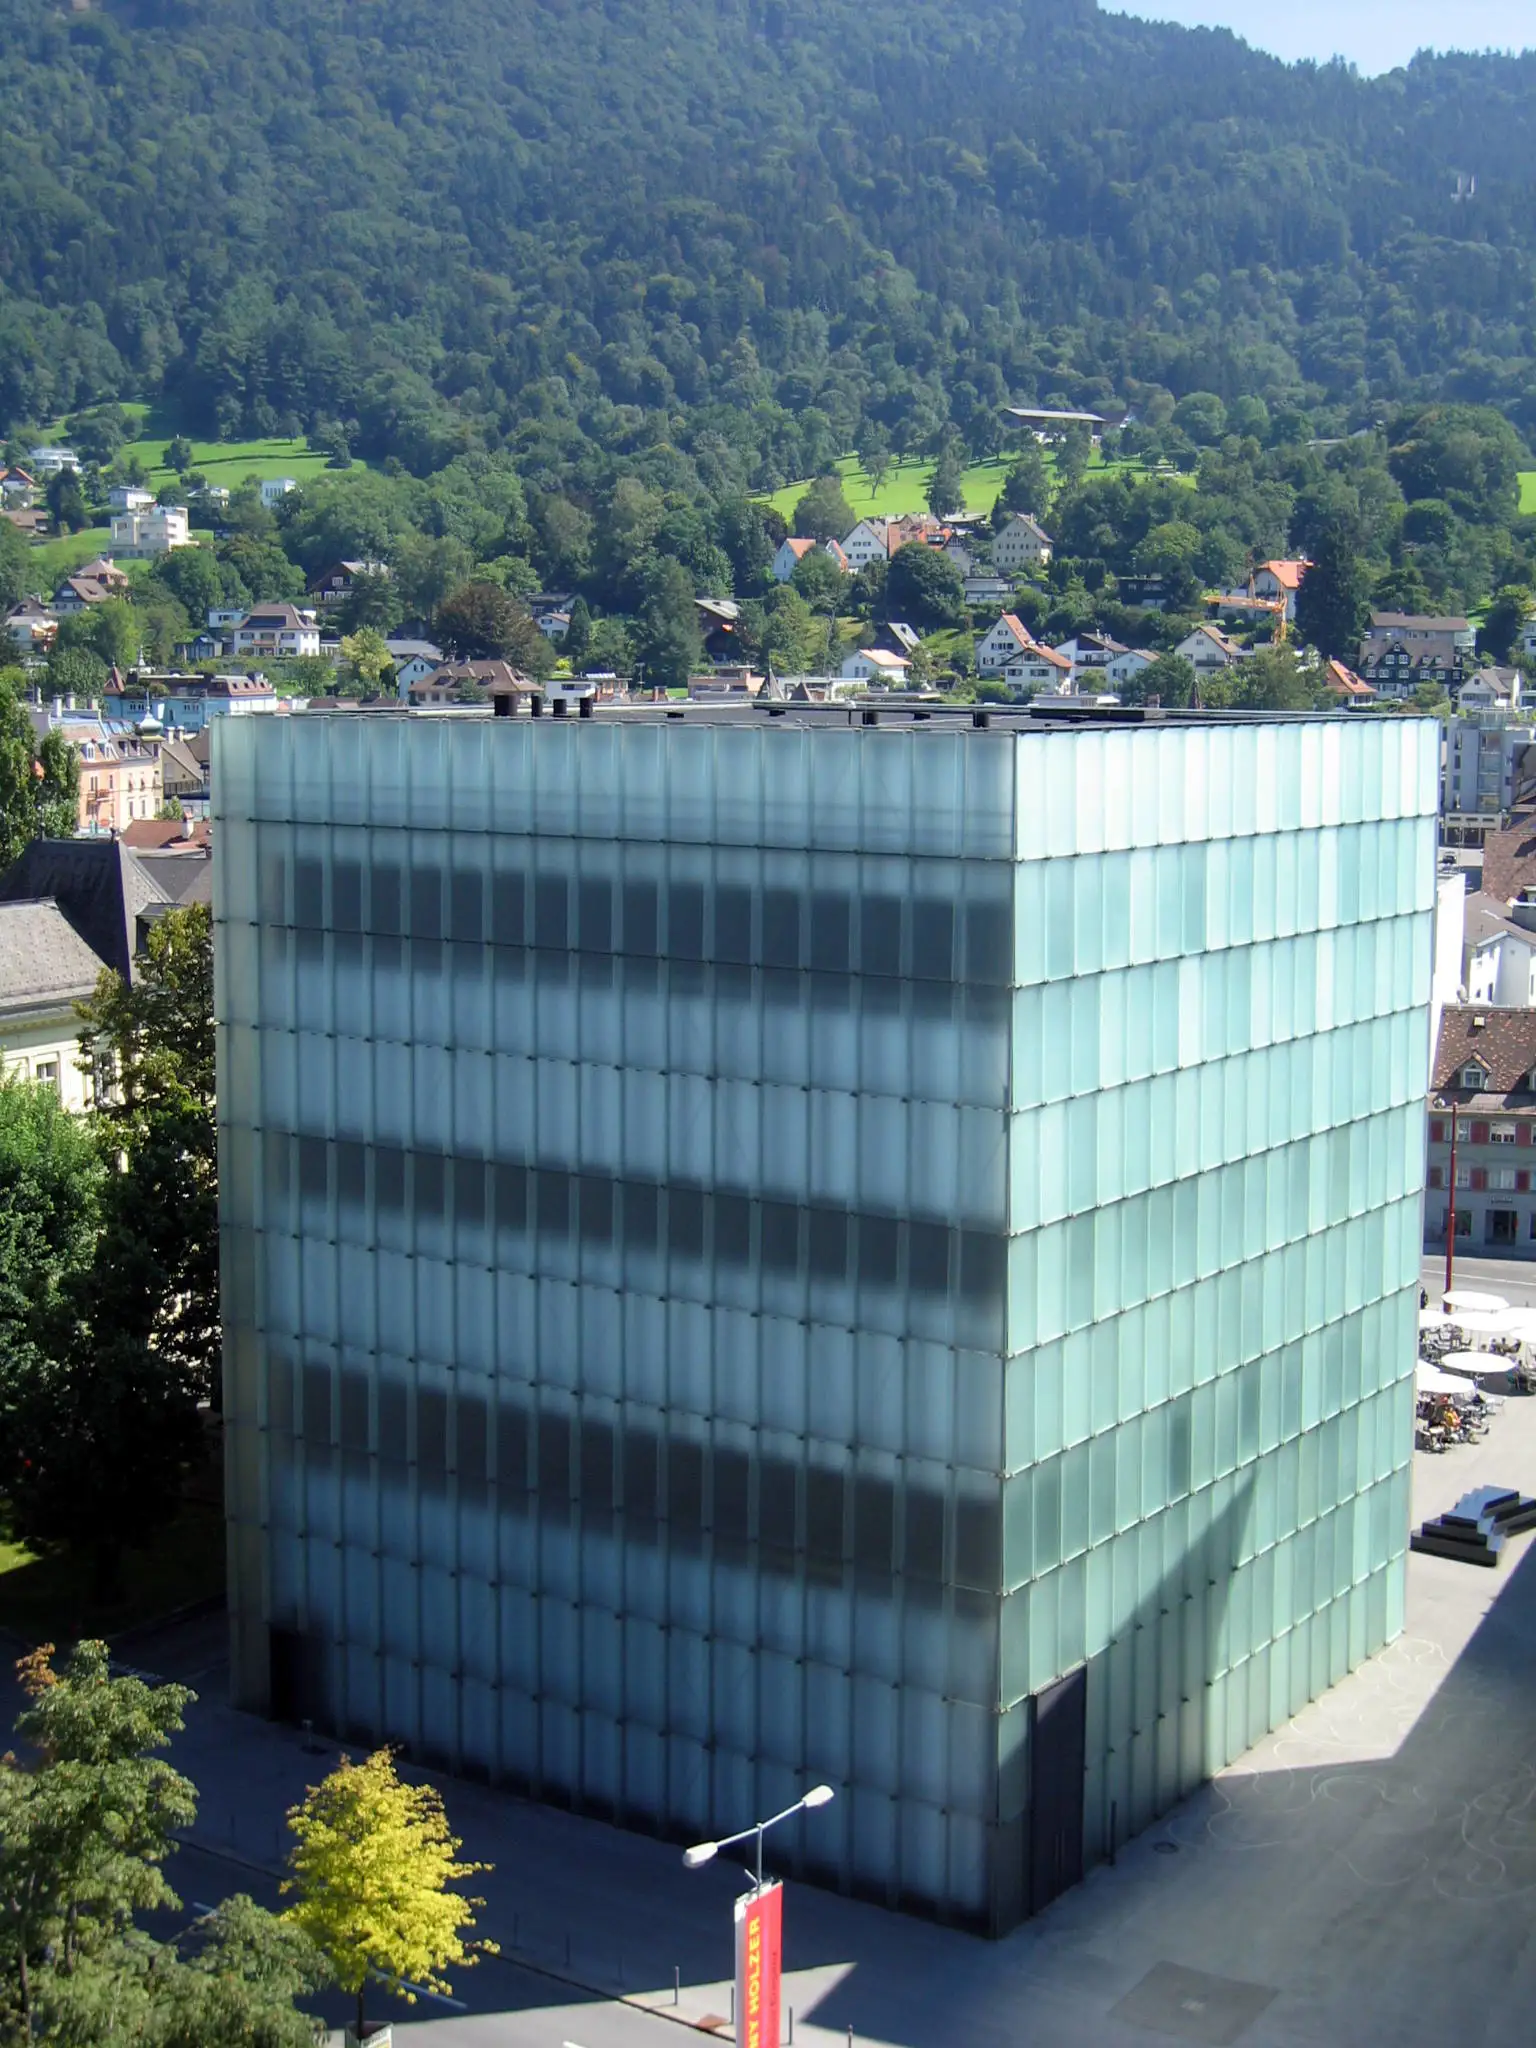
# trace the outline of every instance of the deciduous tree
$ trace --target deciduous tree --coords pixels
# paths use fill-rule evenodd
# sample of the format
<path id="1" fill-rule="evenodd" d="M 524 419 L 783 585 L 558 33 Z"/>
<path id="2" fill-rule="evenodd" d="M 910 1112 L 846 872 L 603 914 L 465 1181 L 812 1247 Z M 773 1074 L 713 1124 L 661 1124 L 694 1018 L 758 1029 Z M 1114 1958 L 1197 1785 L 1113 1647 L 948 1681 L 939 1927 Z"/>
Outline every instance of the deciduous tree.
<path id="1" fill-rule="evenodd" d="M 1299 636 L 1326 657 L 1351 661 L 1357 658 L 1361 635 L 1369 618 L 1369 579 L 1343 521 L 1331 518 L 1321 523 L 1313 538 L 1311 563 L 1303 574 L 1297 597 L 1296 625 Z"/>
<path id="2" fill-rule="evenodd" d="M 820 540 L 841 539 L 855 526 L 856 518 L 843 491 L 841 479 L 834 474 L 816 478 L 794 507 L 793 528 L 796 535 Z"/>
<path id="3" fill-rule="evenodd" d="M 40 742 L 18 696 L 14 680 L 20 671 L 0 671 L 0 865 L 10 864 L 36 836 L 67 838 L 75 832 L 79 781 L 79 757 L 62 735 L 51 730 Z"/>
<path id="4" fill-rule="evenodd" d="M 468 1967 L 495 1944 L 467 1939 L 475 1927 L 473 1909 L 484 1902 L 453 1888 L 491 1866 L 458 1859 L 461 1842 L 451 1834 L 440 1794 L 434 1787 L 403 1782 L 388 1750 L 380 1750 L 356 1765 L 348 1758 L 287 1815 L 295 1840 L 282 1890 L 297 1896 L 286 1917 L 324 1954 L 338 1984 L 357 1999 L 357 2034 L 364 2034 L 365 1985 L 372 1974 L 414 2004 L 418 1987 L 447 1993 L 449 1967 Z"/>

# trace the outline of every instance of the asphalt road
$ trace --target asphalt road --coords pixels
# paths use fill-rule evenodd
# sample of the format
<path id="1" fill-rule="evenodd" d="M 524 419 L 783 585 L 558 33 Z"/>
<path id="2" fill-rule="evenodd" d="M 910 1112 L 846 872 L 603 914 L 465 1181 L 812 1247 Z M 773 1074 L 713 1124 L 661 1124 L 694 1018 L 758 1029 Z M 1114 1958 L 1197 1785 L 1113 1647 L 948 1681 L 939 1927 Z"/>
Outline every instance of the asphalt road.
<path id="1" fill-rule="evenodd" d="M 493 1956 L 454 1976 L 452 2000 L 424 1994 L 414 2006 L 381 1990 L 369 1993 L 367 2008 L 369 2020 L 389 2019 L 427 2048 L 556 2048 L 681 2048 L 681 2035 L 674 2024 L 618 2002 L 607 2001 L 523 1965 Z M 276 1879 L 251 1866 L 200 1847 L 182 1845 L 165 1869 L 186 1910 L 179 1916 L 156 1916 L 150 1929 L 162 1938 L 232 1894 L 245 1892 L 266 1908 L 280 1908 Z M 336 2028 L 352 2015 L 352 2001 L 339 1994 L 328 1994 L 315 2007 Z"/>
<path id="2" fill-rule="evenodd" d="M 1536 1306 L 1536 1259 L 1484 1259 L 1464 1255 L 1458 1250 L 1454 1263 L 1454 1284 L 1458 1287 L 1500 1295 L 1513 1305 Z M 1445 1261 L 1443 1252 L 1426 1254 L 1422 1264 L 1423 1284 L 1433 1306 L 1438 1306 L 1445 1282 Z"/>

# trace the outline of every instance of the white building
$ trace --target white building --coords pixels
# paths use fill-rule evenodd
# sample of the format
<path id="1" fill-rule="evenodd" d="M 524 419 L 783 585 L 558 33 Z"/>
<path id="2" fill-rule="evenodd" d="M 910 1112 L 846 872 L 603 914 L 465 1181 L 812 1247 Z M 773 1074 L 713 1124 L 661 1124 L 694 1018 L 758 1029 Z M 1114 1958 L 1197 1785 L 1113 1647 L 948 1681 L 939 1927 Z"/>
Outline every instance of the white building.
<path id="1" fill-rule="evenodd" d="M 570 627 L 570 613 L 563 611 L 552 611 L 541 614 L 536 622 L 539 629 L 546 639 L 553 643 L 564 638 Z"/>
<path id="2" fill-rule="evenodd" d="M 976 645 L 975 656 L 978 673 L 982 675 L 1000 674 L 1010 660 L 1035 653 L 1037 644 L 1017 616 L 1004 612 Z"/>
<path id="3" fill-rule="evenodd" d="M 875 560 L 887 560 L 889 553 L 889 523 L 882 519 L 862 519 L 844 538 L 841 544 L 842 551 L 851 573 L 856 573 Z"/>
<path id="4" fill-rule="evenodd" d="M 1036 645 L 1027 651 L 1021 651 L 1006 663 L 1002 671 L 1003 679 L 1014 692 L 1021 695 L 1033 695 L 1043 690 L 1060 691 L 1069 689 L 1072 681 L 1072 662 L 1052 648 Z"/>
<path id="5" fill-rule="evenodd" d="M 1500 812 L 1509 808 L 1512 800 L 1515 772 L 1527 748 L 1536 742 L 1536 723 L 1496 711 L 1468 713 L 1459 706 L 1457 715 L 1448 722 L 1443 756 L 1442 809 L 1445 816 Z"/>
<path id="6" fill-rule="evenodd" d="M 286 495 L 298 488 L 298 480 L 290 477 L 281 477 L 262 480 L 259 487 L 262 505 L 269 509 L 275 508 Z"/>
<path id="7" fill-rule="evenodd" d="M 145 510 L 155 504 L 154 494 L 139 486 L 127 485 L 114 485 L 109 492 L 109 506 L 113 512 L 128 512 Z"/>
<path id="8" fill-rule="evenodd" d="M 907 680 L 911 664 L 905 657 L 880 649 L 863 649 L 845 659 L 839 672 L 841 680 L 878 683 L 886 687 L 900 687 Z"/>
<path id="9" fill-rule="evenodd" d="M 1107 680 L 1117 688 L 1131 681 L 1154 662 L 1155 657 L 1144 649 L 1123 649 L 1108 660 L 1103 666 L 1102 673 Z"/>
<path id="10" fill-rule="evenodd" d="M 1521 1009 L 1536 1007 L 1536 927 L 1536 906 L 1508 905 L 1480 892 L 1467 897 L 1465 911 L 1463 985 L 1466 1004 Z M 1522 916 L 1532 919 L 1530 924 L 1521 923 Z"/>
<path id="11" fill-rule="evenodd" d="M 192 545 L 188 513 L 184 507 L 152 505 L 145 509 L 124 511 L 113 515 L 111 522 L 111 542 L 114 553 L 128 559 L 156 557 L 178 548 Z"/>
<path id="12" fill-rule="evenodd" d="M 1455 699 L 1459 712 L 1497 713 L 1507 716 L 1519 710 L 1521 705 L 1523 679 L 1519 671 L 1513 668 L 1492 666 L 1478 671 L 1463 684 Z"/>
<path id="13" fill-rule="evenodd" d="M 800 561 L 814 549 L 816 544 L 813 539 L 790 536 L 782 542 L 771 566 L 771 574 L 779 583 L 789 583 Z"/>
<path id="14" fill-rule="evenodd" d="M 74 450 L 66 446 L 40 446 L 29 449 L 28 462 L 34 476 L 51 476 L 65 469 L 80 469 L 80 457 Z"/>
<path id="15" fill-rule="evenodd" d="M 1243 658 L 1243 649 L 1216 626 L 1205 624 L 1198 627 L 1174 650 L 1177 655 L 1190 663 L 1198 676 L 1220 673 Z"/>
<path id="16" fill-rule="evenodd" d="M 236 659 L 251 656 L 282 658 L 318 657 L 320 650 L 320 634 L 314 611 L 298 609 L 288 602 L 259 606 L 247 613 L 233 629 L 231 650 Z"/>
<path id="17" fill-rule="evenodd" d="M 995 536 L 992 545 L 992 559 L 998 569 L 1014 575 L 1050 561 L 1054 543 L 1032 515 L 1015 513 Z"/>

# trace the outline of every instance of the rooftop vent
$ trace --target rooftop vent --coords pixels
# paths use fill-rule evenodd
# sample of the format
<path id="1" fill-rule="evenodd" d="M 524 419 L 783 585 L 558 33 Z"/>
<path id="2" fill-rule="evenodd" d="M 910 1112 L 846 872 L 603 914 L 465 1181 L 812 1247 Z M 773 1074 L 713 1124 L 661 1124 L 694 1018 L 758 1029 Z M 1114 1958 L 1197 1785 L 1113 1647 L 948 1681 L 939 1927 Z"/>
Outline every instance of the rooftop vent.
<path id="1" fill-rule="evenodd" d="M 1488 1019 L 1485 1014 L 1479 1013 L 1474 1015 L 1471 1021 L 1472 1030 L 1481 1030 L 1487 1027 Z"/>

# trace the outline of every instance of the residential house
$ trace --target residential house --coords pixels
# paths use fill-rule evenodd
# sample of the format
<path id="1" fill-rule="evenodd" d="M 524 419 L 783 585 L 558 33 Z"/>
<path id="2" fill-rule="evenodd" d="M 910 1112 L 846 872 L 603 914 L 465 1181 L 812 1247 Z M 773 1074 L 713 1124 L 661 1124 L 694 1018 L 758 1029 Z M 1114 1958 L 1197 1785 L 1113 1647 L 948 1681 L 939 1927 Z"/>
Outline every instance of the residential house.
<path id="1" fill-rule="evenodd" d="M 1324 672 L 1325 686 L 1330 693 L 1340 700 L 1346 709 L 1364 708 L 1377 700 L 1377 692 L 1344 663 L 1336 659 L 1326 661 Z"/>
<path id="2" fill-rule="evenodd" d="M 1220 673 L 1243 659 L 1245 650 L 1213 624 L 1207 623 L 1196 628 L 1174 651 L 1194 668 L 1197 678 Z"/>
<path id="3" fill-rule="evenodd" d="M 911 663 L 906 657 L 872 647 L 862 649 L 843 660 L 839 675 L 841 680 L 873 684 L 886 688 L 899 688 L 904 686 L 910 673 Z"/>
<path id="4" fill-rule="evenodd" d="M 260 499 L 263 506 L 270 510 L 274 510 L 288 494 L 300 488 L 297 480 L 288 476 L 262 480 L 259 486 Z"/>
<path id="5" fill-rule="evenodd" d="M 1084 632 L 1058 645 L 1056 651 L 1069 659 L 1072 664 L 1074 680 L 1086 676 L 1095 684 L 1100 684 L 1112 661 L 1133 651 L 1107 635 Z"/>
<path id="6" fill-rule="evenodd" d="M 979 570 L 965 576 L 963 582 L 964 601 L 969 609 L 987 608 L 1005 603 L 1012 593 L 1013 583 L 1010 578 L 988 570 Z"/>
<path id="7" fill-rule="evenodd" d="M 69 743 L 79 760 L 79 780 L 77 830 L 86 835 L 120 835 L 133 821 L 153 818 L 163 802 L 158 735 L 138 735 L 128 726 L 113 727 L 99 717 L 72 719 L 67 717 L 51 726 Z"/>
<path id="8" fill-rule="evenodd" d="M 151 819 L 131 824 L 122 835 L 125 844 L 139 853 L 159 853 L 174 851 L 205 853 L 211 845 L 211 823 L 206 817 L 198 818 L 185 816 L 180 819 Z"/>
<path id="9" fill-rule="evenodd" d="M 52 608 L 60 616 L 76 614 L 97 603 L 124 596 L 131 587 L 129 577 L 108 557 L 97 557 L 69 575 L 59 585 L 53 594 Z"/>
<path id="10" fill-rule="evenodd" d="M 29 508 L 18 504 L 8 506 L 0 505 L 0 518 L 29 540 L 40 543 L 47 539 L 50 525 L 49 516 L 45 508 Z"/>
<path id="11" fill-rule="evenodd" d="M 1117 690 L 1131 682 L 1154 663 L 1156 657 L 1146 649 L 1122 648 L 1102 664 L 1101 672 L 1104 680 Z"/>
<path id="12" fill-rule="evenodd" d="M 546 639 L 552 643 L 563 640 L 570 627 L 570 613 L 562 611 L 550 611 L 541 614 L 535 623 Z"/>
<path id="13" fill-rule="evenodd" d="M 1476 633 L 1468 619 L 1454 616 L 1413 615 L 1379 610 L 1372 613 L 1370 624 L 1362 638 L 1358 673 L 1382 694 L 1401 699 L 1412 695 L 1421 684 L 1430 683 L 1451 692 L 1473 666 Z"/>
<path id="14" fill-rule="evenodd" d="M 28 462 L 34 478 L 50 477 L 67 469 L 79 470 L 82 464 L 76 451 L 66 446 L 44 446 L 33 447 L 28 453 Z"/>
<path id="15" fill-rule="evenodd" d="M 385 642 L 394 665 L 396 683 L 401 701 L 409 701 L 408 693 L 412 685 L 433 673 L 442 665 L 444 657 L 441 649 L 429 642 L 403 639 Z"/>
<path id="16" fill-rule="evenodd" d="M 177 900 L 177 891 L 144 856 L 133 852 L 117 838 L 102 834 L 91 838 L 35 839 L 0 877 L 0 902 L 55 900 L 73 928 L 102 963 L 132 983 L 150 925 L 167 904 Z"/>
<path id="17" fill-rule="evenodd" d="M 1258 566 L 1251 577 L 1251 595 L 1274 603 L 1284 600 L 1286 621 L 1294 623 L 1296 615 L 1296 602 L 1302 580 L 1310 564 L 1306 559 L 1268 561 Z"/>
<path id="18" fill-rule="evenodd" d="M 537 592 L 522 600 L 531 617 L 536 621 L 547 612 L 559 610 L 569 613 L 574 604 L 576 592 Z"/>
<path id="19" fill-rule="evenodd" d="M 975 656 L 978 673 L 983 676 L 1000 674 L 1008 662 L 1020 655 L 1032 652 L 1037 644 L 1015 614 L 1004 612 L 989 630 L 976 643 Z"/>
<path id="20" fill-rule="evenodd" d="M 480 661 L 446 662 L 409 687 L 408 701 L 412 708 L 491 701 L 498 694 L 535 693 L 537 687 L 530 678 L 502 659 Z"/>
<path id="21" fill-rule="evenodd" d="M 879 628 L 875 640 L 877 646 L 889 645 L 891 651 L 911 656 L 921 643 L 921 634 L 908 622 L 891 620 Z"/>
<path id="22" fill-rule="evenodd" d="M 1492 666 L 1477 671 L 1464 682 L 1456 698 L 1457 711 L 1464 714 L 1474 712 L 1511 714 L 1520 708 L 1523 680 L 1520 671 L 1514 668 Z"/>
<path id="23" fill-rule="evenodd" d="M 319 657 L 320 635 L 314 612 L 297 608 L 290 603 L 270 603 L 253 608 L 231 630 L 231 652 L 237 660 L 252 657 L 281 658 Z"/>
<path id="24" fill-rule="evenodd" d="M 1003 680 L 1015 695 L 1030 696 L 1043 692 L 1062 693 L 1070 690 L 1073 677 L 1073 665 L 1068 657 L 1052 648 L 1033 643 L 1027 651 L 1021 650 L 1009 658 L 1002 670 Z"/>
<path id="25" fill-rule="evenodd" d="M 156 502 L 154 494 L 140 486 L 120 484 L 111 487 L 108 494 L 109 507 L 114 512 L 122 513 L 145 510 L 154 506 Z"/>
<path id="26" fill-rule="evenodd" d="M 740 656 L 739 623 L 740 606 L 734 599 L 696 598 L 695 605 L 706 658 L 714 665 L 736 666 Z"/>
<path id="27" fill-rule="evenodd" d="M 198 734 L 215 716 L 276 711 L 279 703 L 272 684 L 260 675 L 184 675 L 132 671 L 126 678 L 114 673 L 103 696 L 110 715 L 125 725 L 137 725 L 148 719 L 165 729 L 184 734 Z"/>
<path id="28" fill-rule="evenodd" d="M 980 572 L 975 551 L 965 541 L 946 532 L 945 536 L 936 543 L 938 550 L 961 572 L 962 580 Z"/>
<path id="29" fill-rule="evenodd" d="M 32 473 L 19 465 L 0 466 L 0 505 L 15 509 L 25 509 L 33 504 L 36 493 L 36 478 Z"/>
<path id="30" fill-rule="evenodd" d="M 842 551 L 851 573 L 856 574 L 874 560 L 887 560 L 889 553 L 889 522 L 880 518 L 861 519 L 841 541 Z"/>
<path id="31" fill-rule="evenodd" d="M 189 517 L 186 507 L 151 505 L 148 509 L 115 512 L 111 520 L 111 535 L 114 551 L 129 559 L 147 559 L 157 557 L 175 549 L 192 545 Z"/>
<path id="32" fill-rule="evenodd" d="M 819 546 L 816 540 L 790 536 L 782 543 L 771 565 L 771 574 L 781 583 L 789 582 L 800 562 Z M 822 549 L 846 575 L 850 570 L 850 563 L 840 543 L 835 540 L 829 540 L 822 545 Z"/>
<path id="33" fill-rule="evenodd" d="M 1053 545 L 1051 538 L 1031 514 L 1013 514 L 994 536 L 991 549 L 992 559 L 997 569 L 1016 577 L 1029 569 L 1050 562 Z"/>
<path id="34" fill-rule="evenodd" d="M 1465 896 L 1461 985 L 1466 1005 L 1526 1009 L 1536 1007 L 1536 905 L 1517 904 L 1513 909 L 1481 891 Z"/>
<path id="35" fill-rule="evenodd" d="M 209 775 L 206 743 L 200 759 L 197 749 L 198 740 L 206 741 L 206 726 L 202 732 L 184 739 L 168 735 L 161 737 L 160 756 L 163 801 L 178 800 L 186 808 L 204 809 L 209 801 Z"/>
<path id="36" fill-rule="evenodd" d="M 93 994 L 105 962 L 85 942 L 53 899 L 0 901 L 0 1068 L 8 1076 L 52 1087 L 68 1110 L 82 1112 L 88 1105 L 88 1084 L 79 1064 L 79 1022 L 73 1006 Z"/>
<path id="37" fill-rule="evenodd" d="M 44 653 L 52 644 L 57 634 L 58 620 L 54 612 L 37 600 L 28 598 L 15 605 L 5 616 L 4 628 L 23 655 Z"/>
<path id="38" fill-rule="evenodd" d="M 688 684 L 689 701 L 719 702 L 746 702 L 760 695 L 766 679 L 745 664 L 713 668 L 709 673 L 690 676 Z"/>
<path id="39" fill-rule="evenodd" d="M 1443 1009 L 1430 1086 L 1426 1172 L 1425 1239 L 1431 1245 L 1445 1244 L 1454 1210 L 1455 1239 L 1468 1250 L 1489 1247 L 1536 1256 L 1536 1198 L 1532 1177 L 1536 1162 L 1536 1009 L 1500 1009 L 1468 1004 Z M 1452 1187 L 1451 1148 L 1454 1128 L 1456 1160 Z"/>
<path id="40" fill-rule="evenodd" d="M 359 578 L 387 578 L 391 572 L 384 562 L 366 559 L 349 559 L 331 563 L 309 583 L 306 595 L 317 601 L 322 608 L 342 605 L 353 595 Z"/>

